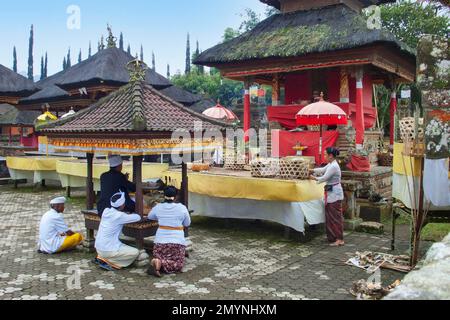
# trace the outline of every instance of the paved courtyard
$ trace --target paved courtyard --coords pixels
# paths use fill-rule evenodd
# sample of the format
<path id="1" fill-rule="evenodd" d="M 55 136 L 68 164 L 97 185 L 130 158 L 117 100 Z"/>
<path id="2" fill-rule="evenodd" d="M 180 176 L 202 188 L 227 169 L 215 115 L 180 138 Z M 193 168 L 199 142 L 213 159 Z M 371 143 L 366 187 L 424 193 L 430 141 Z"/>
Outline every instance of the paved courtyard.
<path id="1" fill-rule="evenodd" d="M 193 250 L 183 273 L 158 279 L 147 276 L 144 268 L 134 268 L 113 273 L 101 271 L 90 262 L 95 256 L 83 250 L 54 256 L 41 255 L 36 252 L 36 242 L 40 217 L 48 209 L 48 200 L 63 192 L 53 191 L 43 191 L 37 192 L 27 188 L 16 191 L 7 186 L 0 186 L 0 287 L 0 299 L 55 300 L 75 299 L 79 300 L 122 299 L 252 299 L 287 299 L 291 300 L 310 299 L 353 299 L 348 290 L 354 281 L 370 277 L 364 271 L 344 265 L 345 261 L 357 251 L 365 250 L 389 252 L 390 241 L 388 236 L 375 236 L 358 233 L 346 234 L 347 247 L 331 248 L 325 243 L 323 234 L 319 234 L 306 243 L 283 239 L 282 227 L 264 223 L 234 222 L 229 225 L 209 219 L 199 219 L 190 230 Z M 79 199 L 69 202 L 65 213 L 66 221 L 73 230 L 85 233 L 83 217 L 80 213 L 83 202 Z M 388 284 L 403 277 L 401 273 L 382 270 L 382 282 Z M 81 290 L 77 288 L 74 275 L 81 272 L 80 283 Z M 400 241 L 400 250 L 405 250 L 407 241 Z"/>

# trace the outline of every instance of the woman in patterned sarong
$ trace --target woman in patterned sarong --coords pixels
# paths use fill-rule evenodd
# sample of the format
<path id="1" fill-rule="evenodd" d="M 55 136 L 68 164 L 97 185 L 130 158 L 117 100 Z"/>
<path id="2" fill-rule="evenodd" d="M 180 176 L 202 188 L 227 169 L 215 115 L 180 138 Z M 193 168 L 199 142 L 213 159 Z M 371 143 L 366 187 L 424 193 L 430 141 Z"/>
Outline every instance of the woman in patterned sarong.
<path id="1" fill-rule="evenodd" d="M 345 246 L 343 231 L 344 227 L 344 218 L 342 204 L 344 198 L 344 194 L 341 182 L 342 173 L 339 165 L 336 159 L 340 153 L 336 148 L 327 148 L 327 156 L 328 164 L 326 167 L 313 170 L 314 175 L 320 175 L 320 177 L 312 176 L 310 177 L 320 183 L 326 183 L 325 192 L 326 227 L 328 240 L 331 246 Z"/>
<path id="2" fill-rule="evenodd" d="M 190 226 L 191 221 L 188 209 L 182 204 L 175 202 L 178 191 L 175 187 L 168 187 L 165 191 L 165 202 L 154 207 L 150 213 L 148 219 L 154 221 L 158 221 L 159 225 L 155 240 L 155 245 L 153 251 L 153 259 L 150 267 L 147 273 L 161 278 L 161 273 L 172 274 L 181 272 L 184 266 L 186 253 L 186 243 L 184 229 Z"/>

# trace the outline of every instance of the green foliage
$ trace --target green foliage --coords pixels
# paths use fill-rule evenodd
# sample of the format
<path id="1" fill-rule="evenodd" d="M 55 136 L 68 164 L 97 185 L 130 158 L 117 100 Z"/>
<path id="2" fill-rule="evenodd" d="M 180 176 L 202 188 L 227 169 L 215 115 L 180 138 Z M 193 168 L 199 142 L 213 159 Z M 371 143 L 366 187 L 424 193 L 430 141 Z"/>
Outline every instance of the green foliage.
<path id="1" fill-rule="evenodd" d="M 443 37 L 447 36 L 449 22 L 448 8 L 446 9 L 441 5 L 436 2 L 419 2 L 407 0 L 400 0 L 396 3 L 382 6 L 381 9 L 382 25 L 396 36 L 398 40 L 403 42 L 412 48 L 416 48 L 419 40 L 424 34 L 428 34 L 437 35 Z"/>
<path id="2" fill-rule="evenodd" d="M 235 38 L 239 36 L 240 34 L 240 32 L 239 31 L 234 29 L 230 27 L 224 31 L 223 40 L 223 42 L 226 42 Z"/>
<path id="3" fill-rule="evenodd" d="M 33 25 L 31 25 L 29 41 L 29 47 L 28 66 L 28 79 L 32 81 L 34 81 L 33 70 L 33 65 L 34 61 L 33 56 L 34 38 L 34 30 Z"/>
<path id="4" fill-rule="evenodd" d="M 242 97 L 243 83 L 226 79 L 221 77 L 220 73 L 206 74 L 201 74 L 196 72 L 192 72 L 184 75 L 178 74 L 172 77 L 171 81 L 176 85 L 195 94 L 199 94 L 211 99 L 216 100 L 220 99 L 221 103 L 226 106 L 229 107 L 237 103 Z"/>
<path id="5" fill-rule="evenodd" d="M 17 53 L 16 48 L 14 45 L 13 52 L 13 71 L 17 73 Z"/>

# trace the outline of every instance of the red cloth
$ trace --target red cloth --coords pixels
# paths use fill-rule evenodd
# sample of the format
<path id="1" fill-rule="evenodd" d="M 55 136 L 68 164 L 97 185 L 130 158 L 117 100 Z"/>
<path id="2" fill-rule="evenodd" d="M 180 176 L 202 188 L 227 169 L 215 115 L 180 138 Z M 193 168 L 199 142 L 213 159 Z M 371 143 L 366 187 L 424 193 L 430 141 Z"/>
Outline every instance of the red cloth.
<path id="1" fill-rule="evenodd" d="M 297 128 L 296 119 L 296 115 L 305 107 L 300 105 L 291 105 L 287 106 L 272 106 L 267 108 L 268 116 L 269 121 L 277 122 L 281 124 L 284 128 L 291 130 Z M 364 108 L 364 124 L 366 129 L 372 128 L 375 126 L 377 117 L 377 110 L 371 106 Z M 354 126 L 356 119 L 356 105 L 353 103 L 339 103 L 332 102 L 336 105 L 343 109 L 352 121 Z"/>
<path id="2" fill-rule="evenodd" d="M 304 106 L 298 105 L 294 105 L 290 106 L 272 106 L 267 108 L 267 112 L 269 121 L 273 122 L 277 122 L 281 124 L 285 128 L 290 130 L 294 129 L 298 127 L 296 121 L 296 116 L 299 111 L 304 108 Z"/>
<path id="3" fill-rule="evenodd" d="M 320 134 L 319 132 L 313 132 L 309 131 L 301 132 L 293 132 L 277 130 L 272 130 L 272 157 L 280 157 L 295 156 L 297 152 L 293 149 L 298 143 L 309 148 L 303 152 L 303 156 L 315 156 L 317 164 L 320 164 L 319 148 Z M 335 146 L 340 134 L 336 131 L 323 131 L 323 152 L 324 154 L 322 159 L 325 159 L 326 148 Z"/>
<path id="4" fill-rule="evenodd" d="M 370 172 L 371 169 L 370 164 L 369 158 L 362 156 L 353 155 L 349 164 L 347 164 L 347 168 L 352 171 L 357 172 Z"/>

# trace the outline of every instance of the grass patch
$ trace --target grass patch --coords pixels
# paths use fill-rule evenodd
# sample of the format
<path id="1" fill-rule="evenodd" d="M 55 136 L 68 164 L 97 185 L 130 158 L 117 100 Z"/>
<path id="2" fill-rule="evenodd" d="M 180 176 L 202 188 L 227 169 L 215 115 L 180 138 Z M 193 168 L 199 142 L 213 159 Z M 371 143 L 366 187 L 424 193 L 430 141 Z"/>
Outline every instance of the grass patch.
<path id="1" fill-rule="evenodd" d="M 450 234 L 450 223 L 432 223 L 430 224 L 429 224 L 423 229 L 422 234 L 422 239 L 426 241 L 428 241 L 439 242 L 449 234 Z"/>

